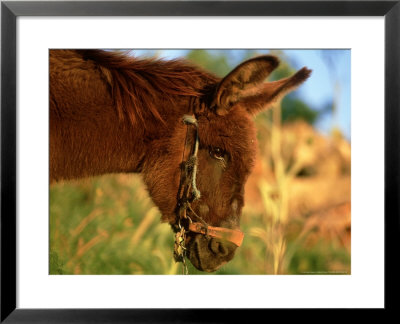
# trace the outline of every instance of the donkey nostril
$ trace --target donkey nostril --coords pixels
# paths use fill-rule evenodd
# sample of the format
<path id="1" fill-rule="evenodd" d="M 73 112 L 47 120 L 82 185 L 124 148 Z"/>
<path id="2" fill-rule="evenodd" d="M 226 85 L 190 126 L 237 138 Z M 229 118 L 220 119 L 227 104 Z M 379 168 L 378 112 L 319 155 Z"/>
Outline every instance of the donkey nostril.
<path id="1" fill-rule="evenodd" d="M 229 249 L 225 247 L 223 243 L 220 241 L 215 239 L 211 239 L 210 242 L 210 249 L 212 252 L 221 256 L 224 256 L 229 254 Z"/>
<path id="2" fill-rule="evenodd" d="M 216 239 L 211 239 L 209 245 L 210 250 L 215 254 L 218 254 L 219 253 L 219 249 L 220 243 L 215 240 Z"/>

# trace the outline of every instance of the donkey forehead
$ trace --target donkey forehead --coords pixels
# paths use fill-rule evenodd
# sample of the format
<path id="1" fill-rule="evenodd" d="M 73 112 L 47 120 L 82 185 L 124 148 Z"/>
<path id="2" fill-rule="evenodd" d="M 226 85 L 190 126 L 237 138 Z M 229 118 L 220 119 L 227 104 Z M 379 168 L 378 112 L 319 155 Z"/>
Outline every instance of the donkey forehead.
<path id="1" fill-rule="evenodd" d="M 249 113 L 247 113 L 245 109 L 238 104 L 230 113 L 224 116 L 217 115 L 213 112 L 209 112 L 205 114 L 198 116 L 199 132 L 201 132 L 205 140 L 212 136 L 221 138 L 226 138 L 228 143 L 234 143 L 236 139 L 245 140 L 252 140 L 255 136 L 255 125 Z M 207 136 L 209 133 L 211 136 Z"/>
<path id="2" fill-rule="evenodd" d="M 238 105 L 228 114 L 224 116 L 220 116 L 212 112 L 198 117 L 199 133 L 201 144 L 205 146 L 217 146 L 227 151 L 230 155 L 238 157 L 246 163 L 246 159 L 250 164 L 256 155 L 256 131 L 254 122 L 246 110 Z"/>

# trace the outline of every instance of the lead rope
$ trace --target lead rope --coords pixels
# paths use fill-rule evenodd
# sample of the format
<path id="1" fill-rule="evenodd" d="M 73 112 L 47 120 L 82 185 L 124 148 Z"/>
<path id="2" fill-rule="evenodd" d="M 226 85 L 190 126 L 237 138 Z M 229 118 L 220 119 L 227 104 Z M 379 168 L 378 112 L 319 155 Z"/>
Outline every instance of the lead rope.
<path id="1" fill-rule="evenodd" d="M 185 172 L 191 180 L 192 196 L 193 201 L 199 199 L 201 195 L 200 191 L 197 189 L 196 180 L 198 161 L 197 155 L 199 146 L 198 127 L 197 121 L 194 116 L 186 115 L 183 118 L 183 122 L 187 125 L 194 125 L 196 130 L 195 135 L 195 140 L 193 152 L 191 156 L 185 164 Z"/>
<path id="2" fill-rule="evenodd" d="M 188 126 L 195 126 L 195 140 L 192 154 L 184 164 L 184 178 L 181 177 L 180 192 L 183 186 L 182 198 L 179 198 L 178 210 L 179 216 L 178 225 L 180 230 L 175 234 L 174 255 L 175 261 L 182 262 L 183 268 L 182 270 L 183 274 L 188 274 L 188 270 L 186 262 L 186 248 L 185 244 L 187 231 L 181 223 L 182 219 L 188 219 L 190 223 L 192 222 L 191 218 L 187 215 L 187 210 L 188 210 L 199 219 L 207 226 L 207 225 L 193 210 L 190 205 L 190 203 L 200 198 L 201 194 L 196 185 L 196 180 L 198 161 L 197 155 L 199 147 L 198 126 L 196 118 L 194 116 L 186 115 L 183 118 L 183 123 Z M 188 134 L 188 129 L 185 138 L 184 151 L 186 146 Z M 192 197 L 188 198 L 190 189 Z"/>

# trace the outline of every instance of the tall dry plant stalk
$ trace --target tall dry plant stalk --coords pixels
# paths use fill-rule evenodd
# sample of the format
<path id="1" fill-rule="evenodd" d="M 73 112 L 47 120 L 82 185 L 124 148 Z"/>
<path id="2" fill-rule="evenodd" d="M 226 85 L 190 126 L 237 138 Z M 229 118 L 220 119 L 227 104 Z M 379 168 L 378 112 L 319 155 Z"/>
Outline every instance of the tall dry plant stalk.
<path id="1" fill-rule="evenodd" d="M 264 227 L 253 227 L 250 232 L 251 235 L 258 238 L 264 243 L 265 249 L 265 273 L 271 273 L 271 264 L 273 274 L 282 274 L 287 273 L 289 263 L 287 259 L 287 242 L 286 235 L 289 219 L 289 187 L 291 182 L 295 177 L 298 171 L 303 167 L 304 163 L 299 159 L 295 161 L 290 167 L 286 164 L 282 154 L 282 137 L 281 102 L 277 102 L 272 110 L 272 122 L 270 128 L 270 140 L 267 144 L 270 151 L 270 159 L 273 166 L 273 173 L 275 182 L 271 183 L 265 179 L 259 180 L 259 189 L 261 194 L 264 210 L 262 215 Z"/>

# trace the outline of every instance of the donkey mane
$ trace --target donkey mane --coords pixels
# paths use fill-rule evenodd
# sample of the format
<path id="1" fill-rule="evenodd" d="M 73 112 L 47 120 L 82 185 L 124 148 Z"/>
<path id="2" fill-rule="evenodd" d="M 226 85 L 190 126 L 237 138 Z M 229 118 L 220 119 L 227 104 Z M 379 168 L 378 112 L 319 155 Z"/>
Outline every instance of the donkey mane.
<path id="1" fill-rule="evenodd" d="M 84 60 L 93 60 L 99 67 L 111 89 L 111 94 L 120 119 L 128 118 L 132 125 L 142 124 L 145 128 L 151 119 L 159 121 L 165 126 L 165 117 L 172 112 L 163 111 L 163 107 L 174 107 L 178 96 L 183 97 L 187 96 L 196 98 L 204 94 L 200 91 L 208 84 L 216 82 L 217 78 L 211 74 L 200 69 L 181 59 L 171 60 L 166 61 L 161 59 L 145 59 L 133 57 L 129 52 L 114 52 L 98 50 L 77 50 Z"/>

